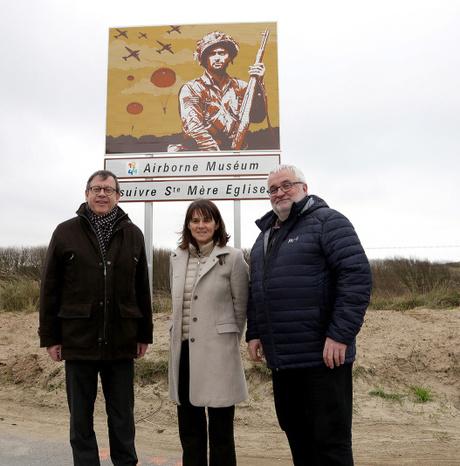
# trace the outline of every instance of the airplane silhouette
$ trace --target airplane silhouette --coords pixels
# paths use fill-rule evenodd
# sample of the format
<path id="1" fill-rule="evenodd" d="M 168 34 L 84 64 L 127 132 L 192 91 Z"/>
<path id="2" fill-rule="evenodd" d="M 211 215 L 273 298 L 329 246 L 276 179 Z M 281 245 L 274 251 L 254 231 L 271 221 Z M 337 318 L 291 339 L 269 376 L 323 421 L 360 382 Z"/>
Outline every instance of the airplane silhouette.
<path id="1" fill-rule="evenodd" d="M 181 34 L 181 31 L 180 30 L 181 26 L 180 25 L 178 26 L 170 25 L 171 29 L 166 32 L 169 34 L 173 33 L 171 32 L 176 32 L 180 34 Z"/>
<path id="2" fill-rule="evenodd" d="M 165 44 L 157 40 L 156 41 L 161 47 L 161 49 L 156 49 L 157 53 L 161 54 L 163 51 L 167 51 L 171 53 L 172 54 L 174 54 L 173 50 L 172 52 L 171 44 Z"/>
<path id="3" fill-rule="evenodd" d="M 128 30 L 124 30 L 116 29 L 117 30 L 119 34 L 114 36 L 114 38 L 118 39 L 119 38 L 123 36 L 123 37 L 128 38 L 127 31 Z"/>
<path id="4" fill-rule="evenodd" d="M 133 57 L 139 61 L 140 61 L 139 54 L 140 50 L 133 50 L 125 46 L 125 48 L 129 53 L 129 55 L 122 57 L 126 62 L 128 58 Z"/>
<path id="5" fill-rule="evenodd" d="M 138 38 L 140 39 L 143 38 L 147 39 L 147 33 L 145 33 L 139 32 Z"/>

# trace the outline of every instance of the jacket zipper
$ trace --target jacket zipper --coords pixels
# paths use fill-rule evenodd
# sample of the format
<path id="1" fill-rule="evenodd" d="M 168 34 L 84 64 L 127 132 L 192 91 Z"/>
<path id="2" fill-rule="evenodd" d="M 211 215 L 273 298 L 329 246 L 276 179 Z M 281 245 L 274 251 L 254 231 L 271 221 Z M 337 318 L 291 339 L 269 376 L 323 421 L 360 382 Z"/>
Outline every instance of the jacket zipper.
<path id="1" fill-rule="evenodd" d="M 107 264 L 105 258 L 103 258 L 103 265 L 104 285 L 104 309 L 103 330 L 103 340 L 102 342 L 105 346 L 107 343 L 107 334 L 108 316 L 107 295 Z M 101 256 L 103 257 L 102 252 L 101 250 Z"/>

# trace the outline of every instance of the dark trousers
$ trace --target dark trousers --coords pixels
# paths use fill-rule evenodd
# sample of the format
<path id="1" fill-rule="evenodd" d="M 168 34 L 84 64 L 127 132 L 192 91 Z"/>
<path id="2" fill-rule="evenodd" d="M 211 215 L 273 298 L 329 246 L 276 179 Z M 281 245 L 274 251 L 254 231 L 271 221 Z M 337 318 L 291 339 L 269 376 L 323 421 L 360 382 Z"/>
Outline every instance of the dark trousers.
<path id="1" fill-rule="evenodd" d="M 208 406 L 206 418 L 206 408 L 193 406 L 189 400 L 189 353 L 188 340 L 182 343 L 179 376 L 179 396 L 180 404 L 177 408 L 180 438 L 183 450 L 182 462 L 183 466 L 207 466 L 207 442 L 209 429 L 209 466 L 236 466 L 236 458 L 233 426 L 235 407 L 212 408 Z"/>
<path id="2" fill-rule="evenodd" d="M 280 426 L 286 433 L 295 466 L 353 466 L 352 445 L 352 365 L 348 364 L 331 369 L 325 367 L 302 369 L 290 369 L 273 371 L 273 386 L 276 412 Z"/>
<path id="3" fill-rule="evenodd" d="M 93 424 L 94 405 L 97 394 L 98 374 L 100 374 L 108 422 L 110 453 L 112 461 L 115 466 L 129 466 L 137 464 L 137 458 L 134 442 L 135 431 L 134 418 L 134 394 L 133 385 L 134 367 L 132 359 L 127 361 L 65 361 L 67 398 L 70 412 L 70 442 L 72 447 L 75 466 L 99 466 L 100 462 L 97 442 Z"/>

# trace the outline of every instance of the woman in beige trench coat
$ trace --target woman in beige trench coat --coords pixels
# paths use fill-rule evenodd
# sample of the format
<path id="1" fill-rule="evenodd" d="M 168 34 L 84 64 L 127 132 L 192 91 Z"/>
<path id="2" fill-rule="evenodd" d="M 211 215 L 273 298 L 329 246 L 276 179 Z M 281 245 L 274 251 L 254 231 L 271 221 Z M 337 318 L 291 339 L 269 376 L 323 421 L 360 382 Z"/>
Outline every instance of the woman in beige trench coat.
<path id="1" fill-rule="evenodd" d="M 236 466 L 236 460 L 233 431 L 234 405 L 246 399 L 248 394 L 240 353 L 240 340 L 245 327 L 248 292 L 248 268 L 241 251 L 226 245 L 229 238 L 225 230 L 225 225 L 215 204 L 207 200 L 198 200 L 191 203 L 187 210 L 179 246 L 171 256 L 170 273 L 172 300 L 172 312 L 170 333 L 169 380 L 170 398 L 178 404 L 179 433 L 183 449 L 183 466 L 207 466 L 207 446 L 209 429 L 209 466 Z"/>

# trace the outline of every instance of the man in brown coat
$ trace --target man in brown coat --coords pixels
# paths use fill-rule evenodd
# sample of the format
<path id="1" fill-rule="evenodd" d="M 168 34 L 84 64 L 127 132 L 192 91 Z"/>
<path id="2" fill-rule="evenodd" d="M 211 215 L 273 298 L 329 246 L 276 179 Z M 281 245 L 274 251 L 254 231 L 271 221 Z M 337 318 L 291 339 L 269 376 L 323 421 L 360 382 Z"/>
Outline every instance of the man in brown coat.
<path id="1" fill-rule="evenodd" d="M 73 450 L 74 466 L 96 466 L 100 464 L 96 438 L 93 427 L 93 414 L 99 374 L 104 394 L 108 419 L 111 458 L 115 466 L 137 465 L 137 458 L 134 443 L 134 420 L 133 359 L 143 356 L 152 340 L 153 325 L 146 256 L 142 234 L 118 205 L 120 190 L 118 181 L 113 173 L 103 170 L 91 174 L 86 186 L 86 200 L 77 211 L 77 216 L 60 224 L 54 232 L 48 250 L 42 277 L 40 303 L 40 346 L 45 348 L 54 361 L 65 360 L 66 386 L 70 415 L 70 440 Z"/>

